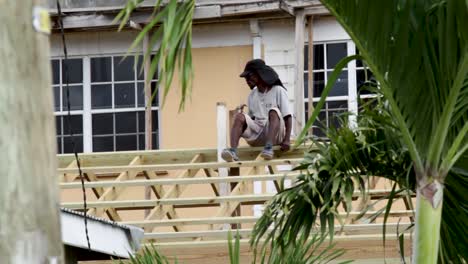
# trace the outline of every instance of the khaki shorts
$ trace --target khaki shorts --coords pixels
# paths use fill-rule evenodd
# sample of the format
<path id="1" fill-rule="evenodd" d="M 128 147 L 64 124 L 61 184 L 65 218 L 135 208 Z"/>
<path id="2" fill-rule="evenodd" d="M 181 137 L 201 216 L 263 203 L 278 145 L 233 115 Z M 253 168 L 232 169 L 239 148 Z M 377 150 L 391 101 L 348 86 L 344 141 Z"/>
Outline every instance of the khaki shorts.
<path id="1" fill-rule="evenodd" d="M 244 113 L 247 125 L 246 129 L 241 136 L 245 139 L 250 146 L 264 146 L 266 142 L 267 133 L 268 129 L 268 119 L 264 121 L 253 120 L 249 115 Z M 280 121 L 280 129 L 276 133 L 273 141 L 273 145 L 277 145 L 281 144 L 284 138 L 285 134 L 285 123 L 282 114 L 278 108 L 271 108 L 270 111 L 274 111 L 278 114 Z"/>

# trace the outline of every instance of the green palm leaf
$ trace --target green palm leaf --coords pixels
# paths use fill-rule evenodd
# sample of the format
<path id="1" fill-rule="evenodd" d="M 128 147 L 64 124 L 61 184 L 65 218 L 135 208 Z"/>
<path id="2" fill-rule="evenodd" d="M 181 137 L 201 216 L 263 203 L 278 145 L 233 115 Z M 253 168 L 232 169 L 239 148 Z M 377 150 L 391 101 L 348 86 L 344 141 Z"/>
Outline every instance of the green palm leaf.
<path id="1" fill-rule="evenodd" d="M 170 89 L 175 73 L 178 72 L 180 77 L 180 83 L 181 97 L 179 106 L 179 110 L 183 110 L 187 97 L 191 94 L 193 72 L 191 46 L 192 30 L 192 20 L 195 7 L 195 0 L 190 0 L 182 1 L 174 0 L 164 1 L 158 0 L 155 4 L 153 16 L 143 28 L 138 35 L 130 47 L 128 53 L 133 52 L 142 45 L 145 36 L 149 36 L 150 40 L 147 48 L 144 52 L 144 62 L 151 60 L 149 71 L 147 73 L 149 80 L 157 73 L 159 77 L 160 82 L 163 93 L 163 106 Z M 143 3 L 143 0 L 129 0 L 124 8 L 116 17 L 114 21 L 120 21 L 119 30 L 123 29 L 130 19 L 132 12 L 137 9 L 139 5 Z M 154 46 L 159 42 L 159 46 L 154 56 L 152 56 Z M 151 100 L 153 101 L 158 91 L 154 91 Z M 151 106 L 151 102 L 147 103 Z"/>

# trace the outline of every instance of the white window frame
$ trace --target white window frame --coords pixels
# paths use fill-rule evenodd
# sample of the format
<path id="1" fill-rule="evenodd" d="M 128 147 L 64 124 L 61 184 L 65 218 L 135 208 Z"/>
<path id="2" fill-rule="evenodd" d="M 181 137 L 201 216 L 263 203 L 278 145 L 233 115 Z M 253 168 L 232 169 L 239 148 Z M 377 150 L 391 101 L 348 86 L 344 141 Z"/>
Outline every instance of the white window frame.
<path id="1" fill-rule="evenodd" d="M 145 111 L 145 107 L 138 107 L 138 89 L 137 82 L 144 82 L 143 80 L 139 81 L 138 79 L 134 79 L 135 87 L 135 107 L 131 108 L 114 108 L 114 84 L 119 83 L 129 83 L 132 81 L 120 81 L 114 82 L 114 67 L 113 58 L 118 57 L 125 56 L 125 53 L 110 53 L 106 54 L 90 54 L 83 56 L 69 56 L 68 59 L 82 59 L 83 67 L 83 110 L 72 110 L 70 115 L 75 115 L 79 114 L 82 115 L 83 123 L 83 153 L 93 153 L 92 115 L 95 114 L 116 113 L 123 112 L 132 112 Z M 93 84 L 107 84 L 112 83 L 112 108 L 106 109 L 92 109 L 91 103 L 91 58 L 95 58 L 98 57 L 112 57 L 111 70 L 112 78 L 112 82 L 92 83 Z M 157 111 L 158 119 L 157 117 L 158 122 L 157 127 L 158 127 L 157 136 L 158 145 L 160 145 L 160 119 L 161 115 L 160 110 L 160 97 L 157 106 L 151 106 L 151 111 Z M 63 110 L 61 106 L 60 111 L 56 111 L 54 106 L 54 116 L 66 116 L 68 112 Z M 64 60 L 64 56 L 54 56 L 49 59 L 52 60 Z M 62 79 L 61 71 L 62 63 L 60 63 L 60 82 Z M 159 82 L 159 75 L 158 78 L 150 81 L 153 82 Z M 62 96 L 62 89 L 60 89 L 60 96 Z M 115 145 L 115 136 L 114 138 L 114 147 Z M 132 56 L 137 54 L 131 54 Z"/>
<path id="2" fill-rule="evenodd" d="M 326 101 L 347 101 L 347 108 L 349 112 L 354 113 L 351 115 L 349 115 L 348 120 L 351 127 L 355 127 L 357 124 L 358 102 L 357 97 L 356 74 L 356 63 L 354 59 L 346 65 L 348 66 L 342 69 L 346 70 L 348 74 L 348 96 L 328 96 Z M 347 40 L 339 40 L 321 41 L 313 42 L 313 45 L 324 45 L 324 69 L 320 70 L 316 70 L 312 69 L 304 70 L 304 73 L 310 74 L 310 72 L 315 73 L 320 72 L 324 72 L 324 80 L 326 85 L 328 81 L 327 56 L 326 44 L 342 43 L 346 43 L 347 49 L 347 56 L 354 55 L 356 48 L 354 42 L 349 39 Z M 314 97 L 312 102 L 316 102 L 320 101 L 320 97 Z M 308 102 L 308 98 L 304 98 L 302 103 L 304 104 Z M 305 117 L 305 113 L 303 122 L 306 123 Z M 308 41 L 304 45 L 309 45 Z"/>

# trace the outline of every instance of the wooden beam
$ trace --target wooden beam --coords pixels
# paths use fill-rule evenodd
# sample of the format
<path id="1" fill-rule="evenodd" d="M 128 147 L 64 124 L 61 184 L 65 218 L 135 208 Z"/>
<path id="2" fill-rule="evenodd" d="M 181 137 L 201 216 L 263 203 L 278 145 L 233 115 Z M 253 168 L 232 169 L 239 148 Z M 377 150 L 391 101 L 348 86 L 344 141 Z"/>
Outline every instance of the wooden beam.
<path id="1" fill-rule="evenodd" d="M 166 193 L 164 189 L 161 185 L 152 185 L 151 188 L 158 199 L 162 198 L 162 197 L 166 196 Z M 166 212 L 166 216 L 170 219 L 174 219 L 178 218 L 176 211 L 175 212 L 175 207 L 168 208 Z M 155 173 L 151 171 L 144 171 L 144 174 L 147 179 L 153 179 L 157 177 Z M 149 208 L 145 210 L 145 218 L 148 217 L 148 216 L 150 212 Z M 173 227 L 175 231 L 181 231 L 179 227 L 175 225 Z M 145 197 L 146 200 L 151 200 L 151 198 L 147 198 Z"/>
<path id="2" fill-rule="evenodd" d="M 275 165 L 295 165 L 301 162 L 303 158 L 293 158 L 291 159 L 283 159 L 265 160 L 245 161 L 231 162 L 227 163 L 215 162 L 192 163 L 171 164 L 149 165 L 131 165 L 109 166 L 86 167 L 82 167 L 82 170 L 85 174 L 86 172 L 103 173 L 109 173 L 134 172 L 148 171 L 169 170 L 189 170 L 209 168 L 221 168 L 226 167 L 230 168 L 237 167 L 249 167 Z M 72 173 L 74 169 L 65 168 L 63 169 L 58 169 L 58 173 Z"/>
<path id="3" fill-rule="evenodd" d="M 124 188 L 122 187 L 118 188 L 114 187 L 109 187 L 111 188 L 107 188 L 97 202 L 110 201 L 117 199 L 119 195 L 123 192 Z M 136 177 L 138 172 L 134 171 L 125 171 L 120 173 L 116 180 L 119 181 L 130 180 Z M 107 207 L 102 208 L 92 208 L 88 210 L 88 214 L 94 215 L 98 216 L 98 217 L 107 212 L 111 208 Z M 128 164 L 131 166 L 141 163 L 141 159 L 138 155 Z M 111 219 L 115 221 L 121 221 L 120 216 L 113 214 Z"/>
<path id="4" fill-rule="evenodd" d="M 314 17 L 312 16 L 308 16 L 308 70 L 308 108 L 309 118 L 314 109 L 313 102 L 313 84 L 314 86 L 313 79 L 313 69 L 314 65 L 313 64 L 314 58 L 313 37 L 313 23 Z M 312 129 L 311 127 L 310 132 L 312 135 Z"/>
<path id="5" fill-rule="evenodd" d="M 144 239 L 163 239 L 186 238 L 213 237 L 218 237 L 227 238 L 228 234 L 233 230 L 209 230 L 205 231 L 198 231 L 176 232 L 169 232 L 147 233 L 144 235 Z M 367 234 L 371 235 L 382 232 L 383 224 L 353 224 L 351 225 L 345 225 L 340 228 L 336 228 L 336 232 L 337 234 L 339 229 L 343 229 L 347 234 L 354 235 L 362 235 Z M 411 223 L 387 223 L 386 228 L 388 232 L 387 234 L 392 232 L 396 232 L 397 227 L 403 230 L 411 225 Z M 237 232 L 243 237 L 251 235 L 253 230 L 251 229 L 239 229 L 234 232 Z M 408 231 L 404 233 L 408 233 Z"/>
<path id="6" fill-rule="evenodd" d="M 220 194 L 220 193 L 217 186 L 215 185 L 217 184 L 211 183 L 210 184 L 212 189 L 216 196 L 219 196 Z M 212 178 L 213 177 L 212 170 L 210 169 L 204 169 L 205 174 L 208 178 Z"/>
<path id="7" fill-rule="evenodd" d="M 299 10 L 296 14 L 295 25 L 295 46 L 296 50 L 295 85 L 295 112 L 296 120 L 294 128 L 295 128 L 295 134 L 298 135 L 302 129 L 304 125 L 304 86 L 304 40 L 305 16 L 303 10 Z"/>
<path id="8" fill-rule="evenodd" d="M 211 184 L 229 183 L 233 182 L 248 181 L 263 181 L 287 179 L 295 179 L 302 173 L 292 172 L 288 173 L 280 174 L 267 174 L 247 176 L 227 177 L 221 177 L 199 178 L 200 177 L 192 178 L 175 178 L 155 179 L 156 176 L 146 177 L 151 180 L 144 180 L 116 181 L 107 181 L 85 182 L 85 187 L 88 188 L 104 187 L 117 186 L 131 187 L 140 186 L 148 186 L 171 185 L 176 185 Z M 61 189 L 74 189 L 81 188 L 81 183 L 77 182 L 71 183 L 62 183 L 59 185 Z M 143 171 L 146 173 L 155 173 L 150 171 Z"/>
<path id="9" fill-rule="evenodd" d="M 168 211 L 172 211 L 174 215 L 175 213 L 173 203 L 165 204 L 168 206 L 162 206 L 163 204 L 159 203 L 151 203 L 155 206 L 145 218 L 145 220 L 149 220 L 160 219 L 166 215 Z M 186 186 L 184 185 L 178 186 L 180 185 L 173 185 L 169 190 L 162 198 L 157 201 L 167 200 L 171 200 L 172 197 L 179 197 L 181 193 L 185 190 Z M 176 178 L 194 177 L 199 170 L 200 169 L 187 169 L 182 171 L 178 174 Z M 196 163 L 202 161 L 202 155 L 198 154 L 192 158 L 191 163 Z M 177 230 L 181 230 L 179 226 L 177 226 Z"/>
<path id="10" fill-rule="evenodd" d="M 219 224 L 242 223 L 254 223 L 261 217 L 253 216 L 238 216 L 236 217 L 218 217 L 196 218 L 184 218 L 164 220 L 136 221 L 124 221 L 119 223 L 126 225 L 132 225 L 142 227 L 150 226 L 155 227 L 160 227 L 178 225 L 206 225 Z M 400 210 L 398 211 L 390 211 L 389 217 L 408 217 L 413 216 L 415 212 L 410 210 Z M 364 214 L 360 212 L 340 213 L 338 214 L 342 217 L 351 217 L 355 216 L 362 215 L 362 217 L 368 217 L 372 216 L 378 212 L 376 211 L 369 211 Z M 383 218 L 384 214 L 381 214 L 380 218 Z"/>

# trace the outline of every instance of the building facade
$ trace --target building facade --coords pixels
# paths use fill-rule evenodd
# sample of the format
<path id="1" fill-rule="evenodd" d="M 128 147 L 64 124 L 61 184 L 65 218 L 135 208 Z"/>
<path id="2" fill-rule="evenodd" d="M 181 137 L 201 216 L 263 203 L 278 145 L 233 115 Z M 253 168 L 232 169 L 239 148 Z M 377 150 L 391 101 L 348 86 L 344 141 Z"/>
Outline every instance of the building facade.
<path id="1" fill-rule="evenodd" d="M 193 89 L 184 111 L 179 112 L 179 84 L 176 76 L 172 89 L 163 105 L 160 97 L 156 96 L 152 106 L 152 124 L 151 133 L 153 149 L 216 147 L 216 102 L 225 102 L 229 110 L 245 102 L 250 89 L 239 76 L 246 62 L 253 58 L 262 58 L 277 71 L 288 91 L 291 106 L 294 110 L 294 136 L 299 131 L 308 116 L 309 103 L 308 76 L 313 73 L 313 102 L 318 101 L 329 75 L 339 60 L 357 52 L 354 43 L 333 17 L 316 1 L 283 1 L 290 6 L 282 6 L 276 1 L 236 1 L 197 1 L 193 30 L 193 54 L 194 74 Z M 124 1 L 103 1 L 99 4 L 94 1 L 65 1 L 64 22 L 69 61 L 63 61 L 63 49 L 60 32 L 56 30 L 51 37 L 51 59 L 57 128 L 58 153 L 68 153 L 72 151 L 67 115 L 66 77 L 63 68 L 68 67 L 69 94 L 72 118 L 71 123 L 79 152 L 90 152 L 136 150 L 145 149 L 145 119 L 144 75 L 141 70 L 141 54 L 135 53 L 123 59 L 139 30 L 129 28 L 117 33 L 116 26 L 109 23 Z M 344 69 L 335 85 L 319 118 L 326 125 L 336 125 L 336 114 L 345 111 L 357 112 L 358 106 L 357 98 L 358 88 L 366 76 L 362 63 L 353 61 Z M 313 70 L 309 68 L 309 40 L 313 40 Z M 150 81 L 153 91 L 158 85 L 158 75 Z M 50 5 L 54 22 L 58 18 L 54 12 L 54 0 Z M 144 5 L 135 20 L 139 20 L 146 9 Z M 315 136 L 322 136 L 320 129 L 314 129 Z"/>

